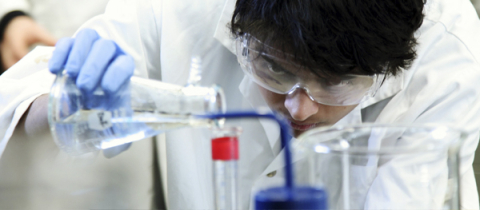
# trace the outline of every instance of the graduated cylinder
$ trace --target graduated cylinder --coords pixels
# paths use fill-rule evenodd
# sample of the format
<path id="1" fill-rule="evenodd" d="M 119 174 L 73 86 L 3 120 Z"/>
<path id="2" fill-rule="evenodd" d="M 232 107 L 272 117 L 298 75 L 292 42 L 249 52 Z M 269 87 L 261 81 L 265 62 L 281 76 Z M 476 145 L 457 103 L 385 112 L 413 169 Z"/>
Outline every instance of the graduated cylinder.
<path id="1" fill-rule="evenodd" d="M 212 131 L 213 138 L 211 143 L 212 153 L 213 168 L 215 207 L 216 210 L 230 210 L 239 209 L 238 196 L 238 167 L 239 149 L 238 138 L 242 131 L 240 127 L 229 127 L 221 128 L 215 127 Z"/>

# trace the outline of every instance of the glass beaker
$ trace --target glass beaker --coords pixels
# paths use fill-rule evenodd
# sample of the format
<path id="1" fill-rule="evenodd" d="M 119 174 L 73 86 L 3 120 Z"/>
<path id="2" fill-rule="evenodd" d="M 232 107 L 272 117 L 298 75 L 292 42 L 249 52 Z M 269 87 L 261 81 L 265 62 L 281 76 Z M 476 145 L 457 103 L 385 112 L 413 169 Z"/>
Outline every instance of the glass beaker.
<path id="1" fill-rule="evenodd" d="M 162 132 L 181 127 L 190 126 L 209 126 L 222 122 L 196 118 L 193 115 L 224 112 L 226 103 L 222 89 L 218 86 L 206 87 L 191 85 L 184 87 L 153 80 L 134 77 L 130 78 L 130 84 L 113 97 L 107 94 L 99 88 L 92 93 L 83 92 L 77 88 L 73 79 L 64 72 L 58 74 L 50 92 L 48 115 L 50 128 L 55 141 L 60 148 L 69 154 L 76 155 L 109 148 L 156 135 Z"/>
<path id="2" fill-rule="evenodd" d="M 359 125 L 314 129 L 303 134 L 293 143 L 294 161 L 297 182 L 312 186 L 320 186 L 326 189 L 329 195 L 329 209 L 460 209 L 459 202 L 459 150 L 466 137 L 466 133 L 452 127 L 429 125 L 385 125 L 365 124 Z"/>

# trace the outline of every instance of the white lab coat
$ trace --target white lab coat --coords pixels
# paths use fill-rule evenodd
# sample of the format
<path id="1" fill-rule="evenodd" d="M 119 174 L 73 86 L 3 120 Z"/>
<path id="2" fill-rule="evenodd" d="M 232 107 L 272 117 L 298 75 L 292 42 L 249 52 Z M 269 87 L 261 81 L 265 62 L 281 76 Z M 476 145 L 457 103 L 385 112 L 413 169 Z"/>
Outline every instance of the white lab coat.
<path id="1" fill-rule="evenodd" d="M 475 35 L 480 33 L 480 23 L 471 4 L 466 0 L 451 1 L 443 0 L 430 0 L 424 9 L 427 15 L 422 26 L 415 35 L 418 39 L 417 58 L 411 68 L 394 78 L 390 78 L 384 83 L 375 96 L 364 101 L 350 113 L 339 121 L 337 125 L 367 122 L 394 123 L 444 123 L 459 126 L 469 132 L 468 140 L 462 149 L 461 185 L 462 195 L 462 207 L 466 209 L 479 209 L 478 199 L 472 166 L 474 152 L 478 142 L 480 126 L 480 68 L 477 61 L 480 55 L 480 44 L 476 42 Z M 136 63 L 136 75 L 182 85 L 187 81 L 190 57 L 194 55 L 202 55 L 204 65 L 202 85 L 217 83 L 225 89 L 229 109 L 249 109 L 267 106 L 250 78 L 244 77 L 233 53 L 233 41 L 226 26 L 230 20 L 234 6 L 235 0 L 178 1 L 174 0 L 112 0 L 107 7 L 106 14 L 93 19 L 84 26 L 96 29 L 103 36 L 115 40 L 125 50 L 132 55 Z M 209 134 L 206 130 L 185 128 L 167 133 L 168 209 L 212 209 L 212 186 Z M 240 173 L 242 208 L 252 207 L 250 197 L 255 189 L 281 182 L 280 172 L 272 177 L 265 175 L 283 168 L 283 161 L 280 150 L 278 128 L 271 122 L 260 120 L 240 121 L 244 131 L 240 139 Z M 4 118 L 5 114 L 13 114 L 15 107 L 19 116 L 22 112 L 22 104 L 29 104 L 40 90 L 32 90 L 26 100 L 11 96 L 11 102 L 1 104 L 0 132 L 4 132 L 16 124 L 15 118 Z M 372 184 L 369 192 L 381 192 L 381 173 Z M 367 195 L 365 206 L 372 206 L 375 199 L 375 193 Z M 396 197 L 388 192 L 384 192 L 385 198 Z M 8 133 L 1 143 L 8 141 Z M 47 72 L 43 72 L 45 77 L 51 77 Z M 1 95 L 7 95 L 9 91 L 3 91 Z M 18 68 L 14 71 L 23 71 Z"/>
<path id="2" fill-rule="evenodd" d="M 108 0 L 84 0 L 80 1 L 76 0 L 0 0 L 0 17 L 2 17 L 9 12 L 16 10 L 19 10 L 25 12 L 33 17 L 37 23 L 44 27 L 57 38 L 72 36 L 82 24 L 91 18 L 104 12 Z"/>

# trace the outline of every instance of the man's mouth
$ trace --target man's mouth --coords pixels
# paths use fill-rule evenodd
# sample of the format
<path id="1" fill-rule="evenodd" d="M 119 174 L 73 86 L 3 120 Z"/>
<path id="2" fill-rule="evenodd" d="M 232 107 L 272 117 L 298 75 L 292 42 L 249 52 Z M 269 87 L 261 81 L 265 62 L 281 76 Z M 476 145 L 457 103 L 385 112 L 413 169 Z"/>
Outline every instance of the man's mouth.
<path id="1" fill-rule="evenodd" d="M 290 121 L 289 120 L 290 125 L 294 130 L 305 131 L 315 127 L 319 124 L 318 123 L 308 124 L 300 124 Z"/>

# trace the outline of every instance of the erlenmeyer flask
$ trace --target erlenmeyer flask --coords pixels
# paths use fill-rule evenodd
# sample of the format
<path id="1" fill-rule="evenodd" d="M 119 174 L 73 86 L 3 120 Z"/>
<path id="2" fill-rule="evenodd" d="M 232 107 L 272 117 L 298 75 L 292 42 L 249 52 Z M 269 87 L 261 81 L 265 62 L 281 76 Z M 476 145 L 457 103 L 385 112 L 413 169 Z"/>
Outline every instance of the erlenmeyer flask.
<path id="1" fill-rule="evenodd" d="M 191 85 L 184 87 L 153 80 L 136 77 L 131 78 L 129 87 L 127 87 L 113 98 L 104 93 L 100 88 L 91 93 L 85 93 L 76 87 L 74 80 L 65 73 L 58 74 L 50 93 L 48 115 L 50 127 L 55 141 L 60 148 L 69 154 L 77 155 L 108 148 L 153 136 L 172 129 L 188 126 L 211 126 L 214 122 L 210 120 L 195 118 L 194 115 L 222 112 L 226 110 L 224 94 L 219 86 L 205 87 Z"/>

